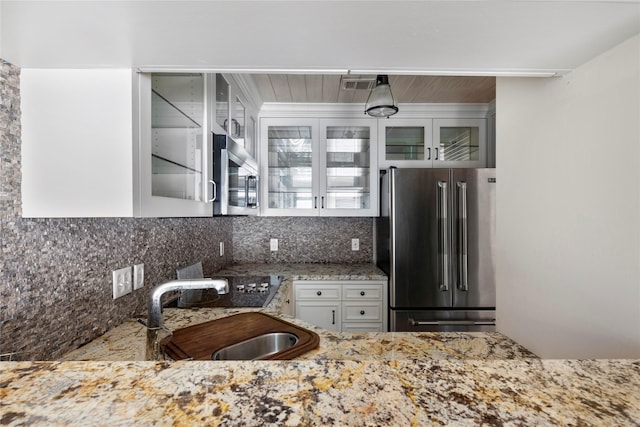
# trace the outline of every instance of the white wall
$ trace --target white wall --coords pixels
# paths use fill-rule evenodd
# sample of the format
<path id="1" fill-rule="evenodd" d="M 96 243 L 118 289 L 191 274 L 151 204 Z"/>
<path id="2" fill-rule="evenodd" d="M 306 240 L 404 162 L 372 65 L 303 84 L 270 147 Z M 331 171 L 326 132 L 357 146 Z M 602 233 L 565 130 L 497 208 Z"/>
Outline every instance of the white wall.
<path id="1" fill-rule="evenodd" d="M 543 358 L 640 358 L 640 34 L 601 55 L 562 78 L 544 79 L 499 78 L 497 84 L 497 228 L 498 256 L 497 265 L 498 329 Z"/>
<path id="2" fill-rule="evenodd" d="M 133 216 L 132 77 L 131 70 L 65 70 L 21 69 L 22 148 L 22 196 L 24 217 L 106 217 Z"/>
<path id="3" fill-rule="evenodd" d="M 3 58 L 2 53 L 2 10 L 3 2 L 4 1 L 0 0 L 0 58 Z"/>

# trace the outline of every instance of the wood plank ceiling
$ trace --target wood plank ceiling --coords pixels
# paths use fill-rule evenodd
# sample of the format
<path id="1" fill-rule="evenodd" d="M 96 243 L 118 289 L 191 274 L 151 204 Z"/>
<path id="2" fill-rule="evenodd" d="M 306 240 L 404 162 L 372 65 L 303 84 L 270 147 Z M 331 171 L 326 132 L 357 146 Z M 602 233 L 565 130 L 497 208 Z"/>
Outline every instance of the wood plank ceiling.
<path id="1" fill-rule="evenodd" d="M 343 76 L 337 75 L 319 75 L 252 74 L 253 78 L 264 102 L 301 103 L 365 103 L 369 94 L 370 89 L 344 89 L 342 82 Z M 486 103 L 495 99 L 495 77 L 466 77 L 432 76 L 390 75 L 389 80 L 392 92 L 398 103 Z M 364 79 L 375 79 L 375 76 L 354 76 Z"/>

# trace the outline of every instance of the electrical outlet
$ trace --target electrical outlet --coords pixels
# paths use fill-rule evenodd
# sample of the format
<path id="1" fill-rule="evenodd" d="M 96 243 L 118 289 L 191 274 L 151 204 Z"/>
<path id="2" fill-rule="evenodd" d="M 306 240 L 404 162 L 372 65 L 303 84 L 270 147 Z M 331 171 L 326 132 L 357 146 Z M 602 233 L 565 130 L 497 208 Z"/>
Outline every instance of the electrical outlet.
<path id="1" fill-rule="evenodd" d="M 133 289 L 136 290 L 142 288 L 144 285 L 144 264 L 135 264 L 133 270 L 133 279 L 134 277 Z"/>
<path id="2" fill-rule="evenodd" d="M 219 249 L 220 257 L 224 256 L 224 242 L 220 242 L 219 245 Z"/>
<path id="3" fill-rule="evenodd" d="M 130 266 L 112 272 L 113 284 L 113 299 L 121 297 L 131 292 L 132 290 L 132 269 Z"/>
<path id="4" fill-rule="evenodd" d="M 272 238 L 270 240 L 270 250 L 273 251 L 278 251 L 278 239 Z"/>
<path id="5" fill-rule="evenodd" d="M 358 238 L 354 238 L 352 239 L 351 240 L 351 247 L 352 251 L 359 251 L 359 240 Z"/>

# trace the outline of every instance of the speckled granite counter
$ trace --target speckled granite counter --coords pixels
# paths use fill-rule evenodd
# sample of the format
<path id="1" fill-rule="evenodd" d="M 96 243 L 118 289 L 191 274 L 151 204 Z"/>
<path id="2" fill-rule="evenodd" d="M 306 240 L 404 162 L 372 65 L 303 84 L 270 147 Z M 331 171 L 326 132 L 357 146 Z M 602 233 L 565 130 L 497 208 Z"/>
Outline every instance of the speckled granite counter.
<path id="1" fill-rule="evenodd" d="M 264 309 L 232 309 L 210 308 L 186 309 L 164 309 L 164 324 L 172 330 L 204 322 L 244 311 L 263 311 L 316 332 L 320 337 L 320 348 L 303 355 L 297 359 L 354 360 L 441 359 L 455 358 L 470 359 L 511 359 L 536 358 L 534 354 L 503 335 L 498 333 L 340 333 L 328 331 L 283 314 L 285 301 L 293 280 L 386 280 L 386 276 L 374 264 L 335 265 L 321 264 L 243 264 L 227 268 L 215 275 L 264 275 L 277 274 L 285 277 L 273 300 Z M 91 343 L 67 354 L 62 360 L 137 360 L 144 361 L 146 331 L 143 325 L 133 320 L 110 331 Z"/>
<path id="2" fill-rule="evenodd" d="M 144 351 L 145 328 L 133 319 L 86 346 L 68 354 L 63 362 L 0 362 L 0 424 L 5 425 L 261 425 L 504 425 L 640 425 L 640 360 L 599 360 L 595 361 L 541 360 L 503 335 L 495 333 L 376 333 L 352 334 L 328 332 L 285 316 L 287 320 L 317 331 L 322 341 L 319 348 L 293 361 L 211 362 L 140 362 Z M 385 277 L 373 266 L 274 266 L 287 277 L 279 292 L 284 295 L 292 279 L 376 279 Z M 165 324 L 174 329 L 245 310 L 201 309 L 165 309 Z M 274 274 L 273 265 L 235 266 L 222 273 Z M 264 310 L 273 313 L 281 312 L 282 298 L 277 298 Z"/>
<path id="3" fill-rule="evenodd" d="M 196 426 L 207 425 L 355 425 L 415 426 L 432 425 L 638 425 L 640 421 L 640 361 L 564 361 L 529 359 L 525 360 L 487 360 L 319 361 L 220 362 L 6 362 L 0 365 L 0 424 L 13 426 L 112 425 Z"/>
<path id="4" fill-rule="evenodd" d="M 500 333 L 395 333 L 386 332 L 352 333 L 328 331 L 294 318 L 282 315 L 277 315 L 282 319 L 316 332 L 320 338 L 320 347 L 301 356 L 295 360 L 394 360 L 417 359 L 514 359 L 537 358 L 534 354 Z M 132 320 L 110 331 L 87 345 L 67 354 L 62 360 L 67 361 L 129 360 L 144 361 L 145 352 L 146 328 L 136 321 Z M 200 308 L 196 309 L 164 309 L 164 324 L 172 330 L 246 311 L 263 311 L 275 315 L 267 310 L 255 309 L 237 309 Z"/>

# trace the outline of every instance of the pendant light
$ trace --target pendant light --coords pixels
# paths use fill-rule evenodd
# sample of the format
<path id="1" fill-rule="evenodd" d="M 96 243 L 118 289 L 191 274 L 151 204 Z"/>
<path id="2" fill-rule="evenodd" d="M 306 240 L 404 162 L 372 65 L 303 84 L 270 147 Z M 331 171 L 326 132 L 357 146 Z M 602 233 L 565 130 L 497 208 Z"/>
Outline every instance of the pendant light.
<path id="1" fill-rule="evenodd" d="M 377 75 L 376 82 L 376 86 L 371 91 L 365 106 L 365 114 L 375 117 L 388 117 L 397 113 L 398 109 L 397 105 L 390 88 L 387 75 Z"/>

